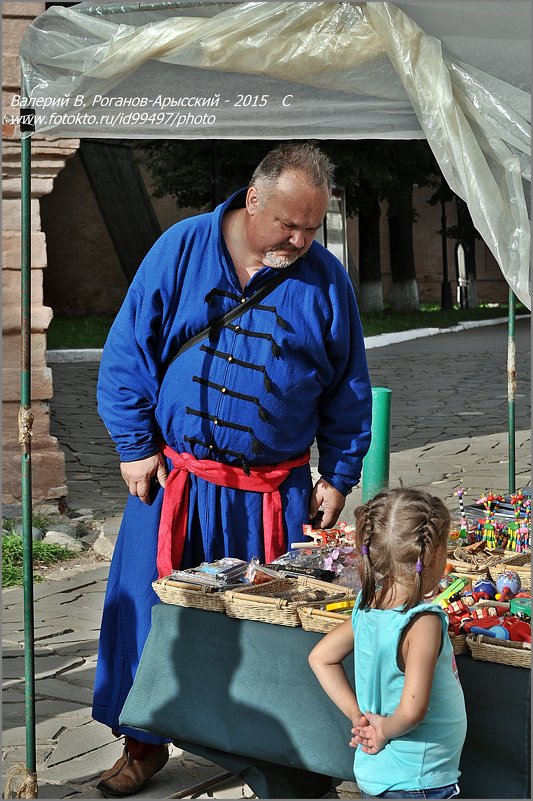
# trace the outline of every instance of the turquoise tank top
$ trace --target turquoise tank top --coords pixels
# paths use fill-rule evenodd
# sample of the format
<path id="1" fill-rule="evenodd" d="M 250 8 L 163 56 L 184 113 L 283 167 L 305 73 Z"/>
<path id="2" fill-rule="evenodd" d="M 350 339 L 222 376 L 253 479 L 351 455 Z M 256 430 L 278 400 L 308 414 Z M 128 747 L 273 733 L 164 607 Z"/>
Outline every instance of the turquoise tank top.
<path id="1" fill-rule="evenodd" d="M 448 622 L 446 614 L 439 605 L 423 603 L 403 614 L 400 608 L 384 610 L 367 608 L 359 610 L 360 595 L 353 610 L 355 685 L 360 709 L 383 715 L 391 715 L 399 704 L 405 678 L 397 663 L 398 644 L 405 626 L 419 613 L 428 611 L 439 615 L 442 623 L 443 644 L 437 660 L 427 715 L 417 727 L 403 736 L 391 740 L 382 751 L 374 755 L 365 754 L 360 748 L 356 749 L 354 761 L 355 778 L 360 788 L 369 794 L 376 795 L 388 790 L 429 789 L 455 783 L 460 775 L 459 761 L 466 734 L 466 714 L 464 698 L 448 633 Z"/>

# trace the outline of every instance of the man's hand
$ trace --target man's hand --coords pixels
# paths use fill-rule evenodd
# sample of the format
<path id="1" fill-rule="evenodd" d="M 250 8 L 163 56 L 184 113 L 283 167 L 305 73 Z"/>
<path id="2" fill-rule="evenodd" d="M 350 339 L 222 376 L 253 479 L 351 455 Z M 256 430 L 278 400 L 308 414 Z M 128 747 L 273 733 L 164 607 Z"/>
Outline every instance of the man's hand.
<path id="1" fill-rule="evenodd" d="M 345 497 L 324 479 L 320 478 L 313 488 L 310 500 L 309 517 L 310 521 L 314 520 L 320 510 L 322 515 L 321 520 L 317 521 L 318 525 L 315 527 L 328 528 L 334 525 L 345 504 Z"/>
<path id="2" fill-rule="evenodd" d="M 149 504 L 150 483 L 151 479 L 155 476 L 162 487 L 165 486 L 167 475 L 166 467 L 161 453 L 157 453 L 152 456 L 145 459 L 129 462 L 121 462 L 120 467 L 121 474 L 128 488 L 130 494 L 138 496 L 143 503 Z"/>

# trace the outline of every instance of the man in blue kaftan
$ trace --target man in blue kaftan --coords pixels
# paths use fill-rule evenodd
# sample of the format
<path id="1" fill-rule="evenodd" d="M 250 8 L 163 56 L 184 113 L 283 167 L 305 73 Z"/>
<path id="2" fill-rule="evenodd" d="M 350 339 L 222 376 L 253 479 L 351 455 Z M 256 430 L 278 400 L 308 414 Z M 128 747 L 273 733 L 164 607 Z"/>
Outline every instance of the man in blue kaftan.
<path id="1" fill-rule="evenodd" d="M 360 478 L 362 461 L 370 443 L 371 393 L 359 315 L 348 274 L 335 257 L 313 239 L 325 216 L 334 167 L 315 145 L 287 143 L 270 152 L 256 170 L 248 188 L 238 191 L 213 212 L 183 220 L 166 231 L 151 249 L 138 270 L 105 344 L 98 384 L 99 411 L 118 449 L 122 474 L 130 492 L 111 566 L 102 624 L 93 711 L 94 718 L 127 736 L 124 754 L 112 769 L 103 774 L 98 788 L 107 796 L 132 795 L 167 761 L 165 739 L 119 726 L 117 721 L 134 676 L 150 624 L 151 608 L 158 600 L 150 585 L 156 577 L 157 541 L 164 487 L 172 463 L 162 455 L 162 447 L 243 470 L 248 476 L 258 466 L 276 466 L 304 456 L 279 487 L 283 519 L 284 546 L 302 538 L 302 524 L 316 518 L 324 528 L 335 524 L 347 495 Z M 190 473 L 186 531 L 181 568 L 229 556 L 264 559 L 267 534 L 263 526 L 262 493 L 212 483 Z M 291 265 L 290 274 L 261 302 L 173 360 L 182 344 L 260 289 L 266 281 Z M 306 455 L 316 437 L 320 478 L 313 488 Z"/>

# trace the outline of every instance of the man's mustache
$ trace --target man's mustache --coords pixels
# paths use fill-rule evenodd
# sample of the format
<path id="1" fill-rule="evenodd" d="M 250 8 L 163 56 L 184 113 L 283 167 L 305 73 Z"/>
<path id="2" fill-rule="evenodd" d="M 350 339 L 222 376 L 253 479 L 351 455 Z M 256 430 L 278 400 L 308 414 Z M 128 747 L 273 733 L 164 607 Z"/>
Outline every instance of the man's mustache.
<path id="1" fill-rule="evenodd" d="M 278 244 L 271 247 L 270 251 L 282 250 L 286 250 L 292 252 L 298 252 L 302 249 L 294 246 L 288 241 L 283 242 Z"/>

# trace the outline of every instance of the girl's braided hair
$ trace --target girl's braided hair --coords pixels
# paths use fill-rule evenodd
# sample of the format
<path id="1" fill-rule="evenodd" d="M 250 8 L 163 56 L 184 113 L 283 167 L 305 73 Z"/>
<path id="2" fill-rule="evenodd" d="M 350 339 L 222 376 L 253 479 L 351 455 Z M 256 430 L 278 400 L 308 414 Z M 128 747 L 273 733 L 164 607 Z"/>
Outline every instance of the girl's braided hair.
<path id="1" fill-rule="evenodd" d="M 444 503 L 438 498 L 422 490 L 397 488 L 383 491 L 355 510 L 356 530 L 356 542 L 362 554 L 362 583 L 361 608 L 373 605 L 379 607 L 392 584 L 399 580 L 412 579 L 412 589 L 403 609 L 405 611 L 419 604 L 423 597 L 423 585 L 424 565 L 430 565 L 436 553 L 446 547 L 450 528 L 450 515 Z"/>

